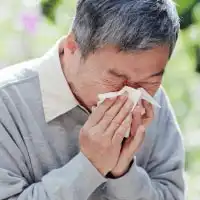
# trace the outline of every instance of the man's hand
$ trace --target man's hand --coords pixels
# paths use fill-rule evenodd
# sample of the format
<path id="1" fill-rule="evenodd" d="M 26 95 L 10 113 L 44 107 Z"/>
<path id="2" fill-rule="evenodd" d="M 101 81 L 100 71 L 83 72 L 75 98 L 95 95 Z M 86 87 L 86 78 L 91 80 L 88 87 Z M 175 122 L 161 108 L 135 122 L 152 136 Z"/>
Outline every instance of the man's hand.
<path id="1" fill-rule="evenodd" d="M 138 105 L 134 110 L 132 117 L 133 117 L 131 128 L 131 136 L 124 142 L 117 165 L 115 167 L 111 172 L 112 175 L 117 178 L 125 174 L 128 170 L 135 154 L 141 145 L 144 139 L 145 135 L 145 129 L 152 120 L 153 118 L 153 110 L 152 105 L 148 103 L 144 101 Z"/>
<path id="2" fill-rule="evenodd" d="M 116 165 L 120 154 L 122 142 L 124 138 L 126 132 L 131 124 L 131 118 L 130 113 L 133 106 L 132 100 L 127 99 L 129 98 L 125 96 L 121 96 L 114 99 L 107 99 L 100 105 L 96 109 L 90 116 L 88 120 L 83 127 L 80 132 L 80 148 L 82 152 L 92 163 L 99 171 L 104 176 L 113 169 Z"/>

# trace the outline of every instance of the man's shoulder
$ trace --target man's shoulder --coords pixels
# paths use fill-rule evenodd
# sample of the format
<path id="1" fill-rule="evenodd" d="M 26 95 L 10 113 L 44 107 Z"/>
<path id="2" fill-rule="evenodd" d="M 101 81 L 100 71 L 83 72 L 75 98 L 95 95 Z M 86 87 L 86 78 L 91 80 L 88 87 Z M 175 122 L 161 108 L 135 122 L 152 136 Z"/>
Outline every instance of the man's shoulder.
<path id="1" fill-rule="evenodd" d="M 27 82 L 31 82 L 33 79 L 38 77 L 38 74 L 36 70 L 34 70 L 35 66 L 37 66 L 39 62 L 39 59 L 33 59 L 35 60 L 31 60 L 16 64 L 11 66 L 5 67 L 5 68 L 0 70 L 0 90 L 4 89 L 10 86 L 17 86 L 21 84 L 23 84 Z"/>
<path id="2" fill-rule="evenodd" d="M 162 108 L 156 108 L 155 113 L 155 118 L 157 122 L 162 122 L 160 123 L 166 122 L 166 120 L 170 118 L 170 120 L 174 121 L 174 122 L 178 121 L 176 120 L 176 116 L 173 108 L 169 98 L 163 86 L 161 86 L 158 90 L 154 97 L 157 102 L 158 102 L 161 107 Z"/>
<path id="3" fill-rule="evenodd" d="M 41 94 L 39 77 L 38 73 L 36 69 L 37 65 L 40 60 L 33 60 L 6 67 L 5 69 L 0 70 L 0 111 L 1 109 L 0 118 L 1 123 L 5 117 L 9 118 L 10 113 L 21 112 L 21 116 L 22 114 L 22 110 L 26 109 L 38 116 L 42 114 L 42 101 Z M 36 111 L 41 110 L 37 115 Z M 24 117 L 25 119 L 25 114 Z"/>
<path id="4" fill-rule="evenodd" d="M 165 110 L 165 111 L 169 109 L 171 109 L 171 104 L 168 96 L 163 86 L 160 86 L 160 87 L 156 93 L 154 97 L 157 102 L 158 102 L 161 107 L 162 108 L 158 110 Z"/>
<path id="5" fill-rule="evenodd" d="M 11 104 L 20 105 L 24 103 L 32 105 L 32 101 L 37 98 L 39 102 L 40 98 L 41 100 L 40 93 L 40 87 L 39 76 L 37 71 L 36 68 L 40 60 L 34 59 L 36 60 L 32 60 L 21 63 L 11 66 L 9 66 L 1 70 L 0 71 L 0 106 L 8 106 Z"/>
<path id="6" fill-rule="evenodd" d="M 163 99 L 168 99 L 168 97 L 165 90 L 163 86 L 161 85 L 159 89 L 157 91 L 154 97 L 158 103 L 163 103 Z"/>

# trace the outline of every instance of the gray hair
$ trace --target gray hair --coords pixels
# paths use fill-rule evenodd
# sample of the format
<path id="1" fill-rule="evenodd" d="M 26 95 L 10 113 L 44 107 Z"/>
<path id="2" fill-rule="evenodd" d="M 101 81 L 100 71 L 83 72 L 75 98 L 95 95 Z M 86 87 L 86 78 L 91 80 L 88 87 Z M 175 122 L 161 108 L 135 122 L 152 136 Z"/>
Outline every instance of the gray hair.
<path id="1" fill-rule="evenodd" d="M 170 0 L 78 0 L 75 17 L 72 28 L 73 33 L 81 51 L 83 57 L 86 57 L 90 53 L 108 44 L 118 47 L 120 51 L 125 51 L 130 52 L 140 50 L 145 50 L 150 49 L 156 46 L 167 45 L 170 47 L 170 56 L 174 48 L 177 38 L 180 26 L 175 4 Z"/>

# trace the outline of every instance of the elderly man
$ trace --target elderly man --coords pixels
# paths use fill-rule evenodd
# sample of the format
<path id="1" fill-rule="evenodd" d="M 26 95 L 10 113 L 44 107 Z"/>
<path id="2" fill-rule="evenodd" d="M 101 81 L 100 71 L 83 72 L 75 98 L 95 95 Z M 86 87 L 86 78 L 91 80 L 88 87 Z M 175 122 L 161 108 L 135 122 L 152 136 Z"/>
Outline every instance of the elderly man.
<path id="1" fill-rule="evenodd" d="M 72 29 L 68 36 L 63 38 L 43 57 L 4 69 L 0 73 L 0 199 L 19 200 L 96 200 L 104 199 L 113 200 L 184 200 L 184 183 L 183 179 L 184 163 L 184 151 L 179 130 L 167 97 L 160 86 L 165 67 L 175 45 L 179 29 L 179 21 L 174 4 L 169 0 L 79 0 L 77 4 L 77 10 Z M 91 108 L 97 105 L 97 94 L 118 91 L 125 86 L 136 88 L 143 88 L 154 97 L 161 106 L 161 109 L 153 108 L 145 101 L 140 101 L 132 113 L 133 103 L 125 93 L 118 97 L 107 99 L 91 113 Z M 131 133 L 128 139 L 124 139 L 124 134 L 131 127 Z"/>

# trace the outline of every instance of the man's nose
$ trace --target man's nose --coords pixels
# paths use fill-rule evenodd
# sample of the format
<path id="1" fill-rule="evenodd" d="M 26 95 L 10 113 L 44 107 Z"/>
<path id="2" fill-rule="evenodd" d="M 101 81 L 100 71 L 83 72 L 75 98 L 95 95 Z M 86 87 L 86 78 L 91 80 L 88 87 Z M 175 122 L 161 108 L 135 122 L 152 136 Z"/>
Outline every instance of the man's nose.
<path id="1" fill-rule="evenodd" d="M 123 86 L 127 86 L 135 89 L 141 88 L 141 86 L 137 83 L 130 83 L 126 82 L 126 85 Z"/>

